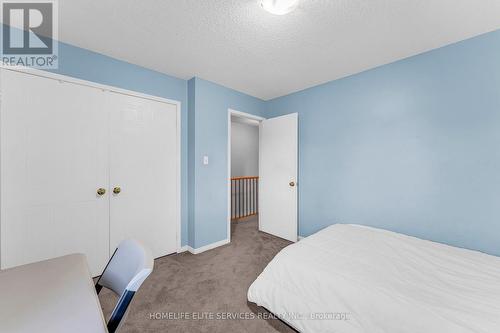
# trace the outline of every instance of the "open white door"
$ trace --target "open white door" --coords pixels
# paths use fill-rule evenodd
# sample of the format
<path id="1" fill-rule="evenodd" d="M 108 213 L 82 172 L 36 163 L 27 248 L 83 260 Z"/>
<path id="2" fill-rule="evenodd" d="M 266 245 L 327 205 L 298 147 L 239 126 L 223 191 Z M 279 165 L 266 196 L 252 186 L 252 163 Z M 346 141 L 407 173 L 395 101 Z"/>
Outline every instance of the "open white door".
<path id="1" fill-rule="evenodd" d="M 259 230 L 294 242 L 297 241 L 297 188 L 298 142 L 298 113 L 283 116 L 262 121 L 260 126 L 259 193 Z"/>

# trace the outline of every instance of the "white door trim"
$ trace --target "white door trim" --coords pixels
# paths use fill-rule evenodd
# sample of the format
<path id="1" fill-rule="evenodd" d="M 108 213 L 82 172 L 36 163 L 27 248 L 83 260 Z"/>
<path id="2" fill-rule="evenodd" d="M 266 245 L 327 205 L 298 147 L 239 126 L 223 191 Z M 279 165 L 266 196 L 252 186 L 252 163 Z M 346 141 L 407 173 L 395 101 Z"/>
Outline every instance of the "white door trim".
<path id="1" fill-rule="evenodd" d="M 20 66 L 0 66 L 1 69 L 19 72 L 36 76 L 57 80 L 70 83 L 82 85 L 99 89 L 101 89 L 104 91 L 110 91 L 118 93 L 132 96 L 156 101 L 164 103 L 178 105 L 180 110 L 181 102 L 176 100 L 169 99 L 157 96 L 142 93 L 130 90 L 108 85 L 98 83 L 91 81 L 80 79 L 65 75 L 55 73 L 33 68 L 29 68 Z"/>
<path id="2" fill-rule="evenodd" d="M 227 126 L 228 124 L 227 150 L 227 154 L 228 158 L 227 163 L 227 182 L 228 180 L 227 189 L 227 238 L 228 244 L 231 240 L 231 180 L 230 182 L 231 176 L 231 116 L 236 116 L 258 121 L 260 122 L 266 119 L 265 118 L 251 114 L 243 112 L 228 108 L 228 119 Z"/>
<path id="3" fill-rule="evenodd" d="M 0 66 L 0 69 L 13 71 L 69 83 L 81 85 L 122 94 L 155 101 L 168 104 L 172 104 L 176 106 L 177 130 L 177 184 L 177 221 L 176 226 L 177 250 L 178 252 L 182 251 L 181 240 L 181 232 L 182 228 L 181 223 L 181 210 L 182 206 L 181 201 L 181 175 L 182 177 L 181 168 L 182 145 L 181 141 L 182 137 L 181 132 L 181 102 L 176 100 L 169 99 L 137 92 L 108 85 L 101 84 L 64 75 L 37 69 L 18 66 Z M 0 99 L 0 113 L 1 111 L 1 97 Z M 0 98 L 1 96 L 1 83 L 0 85 Z M 0 83 L 1 81 L 1 74 L 0 76 Z"/>

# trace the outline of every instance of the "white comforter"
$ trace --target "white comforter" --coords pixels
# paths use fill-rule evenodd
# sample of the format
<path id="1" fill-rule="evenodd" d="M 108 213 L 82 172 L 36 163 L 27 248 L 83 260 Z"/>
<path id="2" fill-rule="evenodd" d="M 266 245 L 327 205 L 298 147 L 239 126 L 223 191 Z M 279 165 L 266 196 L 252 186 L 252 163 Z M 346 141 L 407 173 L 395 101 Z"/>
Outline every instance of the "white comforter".
<path id="1" fill-rule="evenodd" d="M 329 227 L 305 239 L 282 250 L 269 264 L 248 290 L 248 300 L 268 309 L 301 332 L 432 333 L 447 333 L 476 332 L 495 333 L 500 331 L 500 258 L 473 251 L 452 247 L 391 232 L 362 226 L 337 224 Z"/>

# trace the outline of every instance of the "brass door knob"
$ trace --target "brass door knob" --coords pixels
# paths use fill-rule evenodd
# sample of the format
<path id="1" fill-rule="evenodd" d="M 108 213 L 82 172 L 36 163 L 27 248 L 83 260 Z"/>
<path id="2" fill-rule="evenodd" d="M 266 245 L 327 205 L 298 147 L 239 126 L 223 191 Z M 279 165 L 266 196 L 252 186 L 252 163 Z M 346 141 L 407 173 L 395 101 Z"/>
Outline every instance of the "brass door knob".
<path id="1" fill-rule="evenodd" d="M 294 187 L 295 185 L 295 181 L 294 183 L 293 181 L 289 183 L 289 186 Z"/>
<path id="2" fill-rule="evenodd" d="M 97 193 L 99 196 L 103 196 L 106 192 L 107 191 L 103 188 L 99 188 L 97 191 Z"/>
<path id="3" fill-rule="evenodd" d="M 121 192 L 121 188 L 119 187 L 114 187 L 113 192 L 115 194 L 119 194 Z"/>

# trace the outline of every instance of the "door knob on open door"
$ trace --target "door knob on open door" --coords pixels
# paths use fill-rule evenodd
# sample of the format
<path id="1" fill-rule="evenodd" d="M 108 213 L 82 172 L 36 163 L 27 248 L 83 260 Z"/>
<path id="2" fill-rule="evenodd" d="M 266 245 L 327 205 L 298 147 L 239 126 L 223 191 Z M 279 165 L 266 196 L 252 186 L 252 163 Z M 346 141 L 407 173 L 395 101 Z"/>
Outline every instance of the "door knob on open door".
<path id="1" fill-rule="evenodd" d="M 113 192 L 115 194 L 119 194 L 121 192 L 121 188 L 119 187 L 114 187 Z"/>
<path id="2" fill-rule="evenodd" d="M 291 181 L 289 184 L 290 187 L 294 187 L 295 186 L 295 182 Z"/>
<path id="3" fill-rule="evenodd" d="M 97 193 L 99 196 L 103 196 L 106 192 L 107 191 L 103 188 L 99 188 L 98 190 L 97 188 Z"/>

